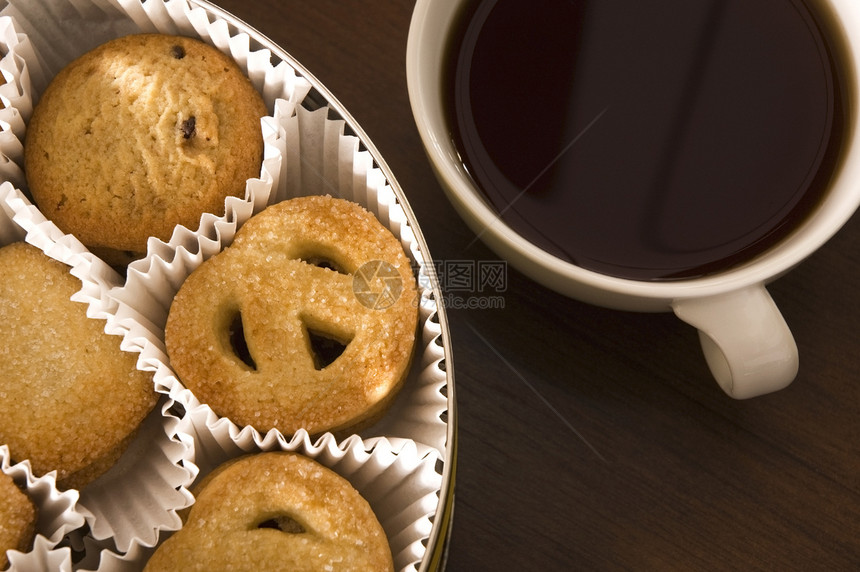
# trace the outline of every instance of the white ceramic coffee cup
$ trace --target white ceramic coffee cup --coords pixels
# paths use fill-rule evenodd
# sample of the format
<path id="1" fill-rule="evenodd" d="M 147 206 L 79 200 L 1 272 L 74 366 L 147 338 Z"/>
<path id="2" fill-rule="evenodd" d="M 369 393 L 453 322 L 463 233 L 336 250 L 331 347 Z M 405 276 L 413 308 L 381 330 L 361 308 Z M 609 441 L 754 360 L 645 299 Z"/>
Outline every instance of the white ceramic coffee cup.
<path id="1" fill-rule="evenodd" d="M 716 380 L 727 394 L 740 400 L 782 389 L 793 381 L 798 371 L 798 352 L 791 331 L 764 286 L 812 254 L 843 226 L 860 204 L 860 30 L 860 0 L 816 0 L 831 20 L 829 28 L 835 33 L 845 70 L 848 124 L 842 156 L 824 201 L 805 221 L 780 243 L 740 266 L 700 278 L 667 282 L 646 282 L 618 278 L 589 271 L 555 257 L 531 243 L 502 222 L 465 171 L 451 138 L 444 112 L 442 91 L 446 40 L 460 8 L 467 0 L 417 0 L 410 26 L 406 56 L 408 92 L 418 130 L 435 173 L 453 205 L 469 226 L 490 248 L 532 279 L 558 292 L 586 302 L 615 309 L 650 312 L 671 311 L 698 330 L 705 357 Z"/>

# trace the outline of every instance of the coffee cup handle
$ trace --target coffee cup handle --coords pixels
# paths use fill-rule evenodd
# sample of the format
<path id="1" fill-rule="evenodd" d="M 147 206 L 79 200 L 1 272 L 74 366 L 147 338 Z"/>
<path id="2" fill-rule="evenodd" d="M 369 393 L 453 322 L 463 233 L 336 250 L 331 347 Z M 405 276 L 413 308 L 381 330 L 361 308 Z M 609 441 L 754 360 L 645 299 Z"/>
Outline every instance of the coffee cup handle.
<path id="1" fill-rule="evenodd" d="M 675 300 L 672 305 L 674 313 L 682 320 L 698 329 L 702 349 L 713 376 L 728 395 L 738 399 L 744 399 L 780 390 L 789 385 L 795 379 L 798 369 L 798 353 L 795 341 L 782 315 L 762 283 L 732 292 L 708 297 Z"/>

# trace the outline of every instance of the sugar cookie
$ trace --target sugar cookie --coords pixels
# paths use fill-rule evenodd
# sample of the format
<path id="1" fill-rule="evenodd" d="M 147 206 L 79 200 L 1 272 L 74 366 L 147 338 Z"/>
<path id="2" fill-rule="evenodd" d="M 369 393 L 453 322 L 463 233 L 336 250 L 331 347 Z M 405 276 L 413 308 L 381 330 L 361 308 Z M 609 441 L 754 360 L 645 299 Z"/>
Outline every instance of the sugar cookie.
<path id="1" fill-rule="evenodd" d="M 385 533 L 367 501 L 340 475 L 307 457 L 292 453 L 273 452 L 247 456 L 221 466 L 203 481 L 183 528 L 159 546 L 145 568 L 146 572 L 166 570 L 207 571 L 217 569 L 244 570 L 344 571 L 393 571 L 392 556 Z"/>
<path id="2" fill-rule="evenodd" d="M 249 220 L 237 234 L 232 245 L 203 264 L 188 277 L 172 303 L 166 327 L 166 344 L 171 364 L 185 386 L 220 415 L 264 431 L 274 427 L 289 435 L 302 427 L 310 433 L 353 431 L 381 416 L 407 375 L 415 341 L 417 313 L 415 276 L 399 241 L 369 212 L 354 202 L 322 196 L 296 198 L 271 206 Z"/>
<path id="3" fill-rule="evenodd" d="M 104 320 L 87 317 L 85 304 L 70 299 L 82 286 L 66 265 L 50 258 L 34 246 L 20 242 L 0 248 L 0 360 L 0 442 L 8 445 L 12 458 L 18 461 L 29 460 L 34 474 L 41 475 L 56 469 L 59 486 L 79 488 L 97 477 L 115 463 L 139 425 L 156 403 L 156 395 L 151 375 L 136 368 L 137 355 L 120 350 L 121 337 L 104 333 Z"/>

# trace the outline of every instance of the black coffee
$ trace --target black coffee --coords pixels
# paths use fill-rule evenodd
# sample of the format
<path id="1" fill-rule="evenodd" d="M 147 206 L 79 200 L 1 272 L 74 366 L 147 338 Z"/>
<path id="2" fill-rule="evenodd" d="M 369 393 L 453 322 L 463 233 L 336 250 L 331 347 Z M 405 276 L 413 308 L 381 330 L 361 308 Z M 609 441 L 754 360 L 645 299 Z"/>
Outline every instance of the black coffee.
<path id="1" fill-rule="evenodd" d="M 534 243 L 575 264 L 602 273 L 639 280 L 664 280 L 699 276 L 737 264 L 773 245 L 798 225 L 821 198 L 837 161 L 844 120 L 835 51 L 808 3 L 796 0 L 482 0 L 474 2 L 460 18 L 459 32 L 449 51 L 448 111 L 454 140 L 466 167 L 506 222 Z"/>

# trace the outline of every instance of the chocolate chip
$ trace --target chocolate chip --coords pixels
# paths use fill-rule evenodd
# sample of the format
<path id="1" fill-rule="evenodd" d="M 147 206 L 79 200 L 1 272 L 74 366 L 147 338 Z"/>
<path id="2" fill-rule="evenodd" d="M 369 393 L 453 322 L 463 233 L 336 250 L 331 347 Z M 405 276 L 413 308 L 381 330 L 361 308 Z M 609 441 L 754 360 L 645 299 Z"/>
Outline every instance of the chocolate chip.
<path id="1" fill-rule="evenodd" d="M 183 137 L 186 139 L 189 139 L 195 135 L 196 120 L 194 116 L 182 122 L 181 129 L 183 133 Z"/>
<path id="2" fill-rule="evenodd" d="M 171 55 L 176 59 L 183 59 L 186 55 L 184 47 L 180 45 L 174 45 L 171 49 Z"/>

